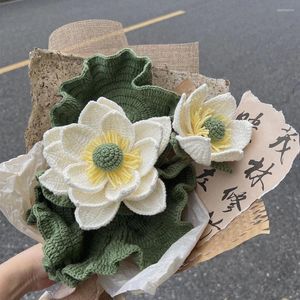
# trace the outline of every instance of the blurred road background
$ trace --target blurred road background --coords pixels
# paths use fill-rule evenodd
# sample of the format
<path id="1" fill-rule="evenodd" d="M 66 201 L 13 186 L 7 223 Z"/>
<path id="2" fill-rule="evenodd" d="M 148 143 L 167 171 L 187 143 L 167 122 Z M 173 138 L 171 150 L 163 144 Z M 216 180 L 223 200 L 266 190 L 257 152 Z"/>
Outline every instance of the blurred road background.
<path id="1" fill-rule="evenodd" d="M 46 48 L 49 34 L 58 27 L 66 23 L 83 19 L 99 18 L 117 20 L 127 26 L 183 9 L 185 14 L 127 33 L 129 44 L 200 42 L 200 65 L 201 73 L 214 78 L 225 78 L 231 80 L 231 91 L 238 100 L 243 92 L 249 89 L 263 101 L 271 103 L 279 110 L 283 110 L 288 121 L 299 131 L 300 123 L 300 0 L 212 0 L 208 1 L 200 0 L 91 0 L 87 1 L 73 0 L 19 0 L 0 4 L 0 68 L 28 59 L 28 52 L 35 47 Z M 261 299 L 271 300 L 300 299 L 300 224 L 299 157 L 293 169 L 276 191 L 271 192 L 264 198 L 271 222 L 271 235 L 254 238 L 243 245 L 187 272 L 175 276 L 161 287 L 154 299 L 204 300 Z M 31 108 L 30 89 L 26 66 L 0 75 L 0 134 L 1 140 L 0 163 L 25 152 L 23 136 Z M 0 213 L 0 263 L 33 244 L 33 242 L 14 229 Z M 147 296 L 131 296 L 127 299 L 153 299 Z M 36 299 L 35 295 L 28 295 L 25 299 Z"/>

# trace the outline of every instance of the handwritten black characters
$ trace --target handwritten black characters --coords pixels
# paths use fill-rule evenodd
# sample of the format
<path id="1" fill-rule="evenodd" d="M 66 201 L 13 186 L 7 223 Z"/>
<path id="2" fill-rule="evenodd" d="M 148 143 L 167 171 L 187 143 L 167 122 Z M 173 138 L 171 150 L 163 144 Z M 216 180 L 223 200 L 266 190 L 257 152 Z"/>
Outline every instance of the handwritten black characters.
<path id="1" fill-rule="evenodd" d="M 223 194 L 222 201 L 229 201 L 229 205 L 228 205 L 226 210 L 223 210 L 224 213 L 230 212 L 235 208 L 237 208 L 239 212 L 240 210 L 241 212 L 241 203 L 239 203 L 247 198 L 247 192 L 238 193 L 237 190 L 238 187 L 237 186 L 235 187 L 229 188 L 223 191 Z"/>
<path id="2" fill-rule="evenodd" d="M 277 148 L 277 150 L 275 149 L 275 151 L 280 153 L 280 161 L 282 165 L 283 163 L 283 159 L 284 155 L 287 151 L 291 150 L 291 146 L 290 148 L 289 144 L 291 141 L 295 142 L 296 140 L 296 139 L 292 137 L 298 136 L 296 132 L 290 132 L 292 128 L 290 125 L 290 127 L 286 129 L 284 128 L 280 129 L 285 132 L 284 133 L 282 136 L 277 137 L 277 140 L 273 143 L 269 144 L 269 148 L 273 148 Z"/>
<path id="3" fill-rule="evenodd" d="M 257 130 L 259 125 L 260 125 L 261 121 L 261 117 L 263 116 L 263 113 L 259 113 L 257 116 L 252 118 L 249 113 L 244 111 L 245 112 L 240 113 L 237 117 L 236 119 L 239 120 L 248 120 L 253 126 L 253 128 Z"/>
<path id="4" fill-rule="evenodd" d="M 204 168 L 203 173 L 198 176 L 197 177 L 197 183 L 202 187 L 205 192 L 207 191 L 206 184 L 206 182 L 210 179 L 207 177 L 213 177 L 216 171 L 216 169 L 205 169 Z"/>
<path id="5" fill-rule="evenodd" d="M 272 172 L 269 171 L 274 167 L 275 164 L 273 162 L 267 169 L 263 170 L 262 168 L 263 168 L 264 157 L 260 159 L 262 160 L 257 161 L 253 159 L 251 159 L 247 164 L 253 166 L 244 171 L 245 177 L 251 180 L 251 187 L 255 186 L 256 184 L 260 182 L 261 184 L 262 189 L 264 192 L 264 186 L 263 177 L 267 175 L 272 175 Z"/>

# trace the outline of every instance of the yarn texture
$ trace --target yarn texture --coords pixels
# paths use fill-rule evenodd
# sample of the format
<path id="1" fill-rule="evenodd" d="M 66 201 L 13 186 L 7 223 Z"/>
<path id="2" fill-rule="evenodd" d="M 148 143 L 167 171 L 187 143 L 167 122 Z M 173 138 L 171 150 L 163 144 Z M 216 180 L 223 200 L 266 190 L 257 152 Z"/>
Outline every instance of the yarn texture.
<path id="1" fill-rule="evenodd" d="M 191 93 L 188 97 L 183 93 L 174 113 L 173 128 L 178 134 L 176 137 L 182 149 L 198 164 L 209 166 L 213 162 L 224 162 L 237 161 L 243 159 L 243 149 L 249 144 L 252 133 L 252 124 L 244 120 L 235 120 L 234 117 L 236 110 L 236 101 L 230 93 L 221 94 L 208 100 L 208 88 L 205 83 Z"/>
<path id="2" fill-rule="evenodd" d="M 77 122 L 80 113 L 87 103 L 91 100 L 95 100 L 102 96 L 112 100 L 122 107 L 130 121 L 133 122 L 148 118 L 172 115 L 178 102 L 179 98 L 175 93 L 156 86 L 152 86 L 152 67 L 150 59 L 146 57 L 137 57 L 133 51 L 129 49 L 125 49 L 113 56 L 95 56 L 85 60 L 83 64 L 83 69 L 81 75 L 63 83 L 60 88 L 60 93 L 62 100 L 54 106 L 51 112 L 51 120 L 52 126 L 60 126 Z"/>
<path id="3" fill-rule="evenodd" d="M 71 202 L 60 201 L 59 196 L 55 196 L 40 185 L 36 187 L 36 201 L 29 213 L 27 221 L 31 224 L 37 226 L 45 241 L 43 249 L 44 253 L 43 264 L 51 280 L 73 286 L 95 274 L 110 275 L 116 273 L 120 262 L 130 256 L 141 269 L 157 262 L 160 258 L 172 244 L 192 228 L 191 224 L 181 221 L 182 212 L 187 203 L 188 195 L 195 187 L 195 174 L 192 167 L 188 166 L 179 173 L 174 179 L 168 180 L 164 179 L 167 189 L 167 207 L 165 211 L 154 216 L 142 216 L 131 213 L 127 214 L 126 208 L 122 208 L 111 223 L 97 230 L 85 231 L 80 228 L 74 217 L 74 209 Z"/>
<path id="4" fill-rule="evenodd" d="M 194 190 L 196 183 L 195 172 L 190 159 L 178 145 L 177 140 L 172 136 L 170 141 L 171 127 L 169 116 L 173 114 L 179 99 L 174 93 L 152 85 L 151 63 L 148 58 L 136 56 L 131 50 L 126 49 L 111 57 L 96 56 L 84 61 L 82 75 L 60 85 L 60 92 L 62 99 L 51 111 L 52 129 L 44 135 L 44 154 L 50 167 L 46 172 L 37 175 L 36 200 L 28 215 L 27 220 L 29 224 L 37 226 L 45 241 L 43 248 L 44 254 L 43 264 L 51 280 L 73 286 L 95 274 L 111 275 L 117 272 L 120 262 L 129 257 L 142 269 L 157 262 L 170 246 L 193 227 L 190 223 L 182 221 L 182 213 L 187 203 L 189 193 Z M 70 124 L 86 120 L 93 125 L 93 119 L 80 116 L 86 106 L 89 106 L 90 113 L 99 104 L 117 110 L 133 123 L 136 139 L 146 134 L 160 140 L 155 169 L 166 191 L 166 208 L 161 212 L 151 216 L 136 214 L 125 202 L 121 203 L 113 219 L 107 224 L 97 229 L 87 231 L 80 227 L 74 213 L 78 206 L 66 192 L 65 183 L 58 180 L 55 172 L 63 170 L 65 164 L 70 162 L 58 154 L 61 148 L 62 126 L 76 126 L 81 124 Z M 116 143 L 108 141 L 98 148 L 91 146 L 91 161 L 100 168 L 113 172 L 122 164 L 124 157 Z M 76 151 L 76 144 L 69 140 L 70 149 Z M 114 136 L 107 132 L 106 139 L 115 141 Z M 94 101 L 100 97 L 100 104 Z M 45 187 L 44 182 L 52 183 Z M 159 136 L 158 129 L 157 122 L 161 131 Z"/>

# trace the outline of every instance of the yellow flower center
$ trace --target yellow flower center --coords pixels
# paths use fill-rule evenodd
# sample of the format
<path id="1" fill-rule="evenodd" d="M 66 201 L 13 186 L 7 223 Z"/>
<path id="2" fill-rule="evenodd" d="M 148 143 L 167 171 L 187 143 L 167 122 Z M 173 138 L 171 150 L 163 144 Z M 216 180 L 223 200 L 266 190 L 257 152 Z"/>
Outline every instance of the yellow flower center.
<path id="1" fill-rule="evenodd" d="M 191 110 L 191 132 L 187 135 L 195 135 L 200 136 L 207 137 L 211 138 L 211 147 L 213 152 L 218 152 L 222 151 L 226 149 L 230 146 L 231 142 L 231 131 L 229 127 L 230 120 L 226 116 L 216 114 L 213 109 L 209 108 L 199 107 L 201 108 Z"/>
<path id="2" fill-rule="evenodd" d="M 140 149 L 136 148 L 130 149 L 128 140 L 112 130 L 92 140 L 84 149 L 81 156 L 84 161 L 88 163 L 88 171 L 87 169 L 88 176 L 91 182 L 96 184 L 99 183 L 106 178 L 114 187 L 128 183 L 132 179 L 134 170 L 138 169 L 141 163 Z"/>

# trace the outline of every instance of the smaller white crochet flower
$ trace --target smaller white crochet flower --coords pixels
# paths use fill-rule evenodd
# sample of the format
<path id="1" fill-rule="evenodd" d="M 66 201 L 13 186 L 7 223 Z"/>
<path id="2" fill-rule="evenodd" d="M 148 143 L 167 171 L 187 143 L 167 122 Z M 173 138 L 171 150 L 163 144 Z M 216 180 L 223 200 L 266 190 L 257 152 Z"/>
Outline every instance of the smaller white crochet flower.
<path id="1" fill-rule="evenodd" d="M 50 168 L 39 178 L 41 184 L 57 195 L 68 195 L 70 199 L 76 206 L 75 215 L 76 220 L 82 229 L 86 230 L 97 229 L 107 224 L 114 218 L 122 202 L 133 212 L 143 215 L 154 215 L 163 211 L 166 207 L 166 193 L 164 184 L 158 177 L 158 172 L 154 166 L 159 156 L 164 150 L 168 143 L 171 132 L 171 122 L 169 117 L 161 117 L 142 120 L 133 124 L 127 118 L 122 108 L 112 101 L 102 97 L 95 101 L 90 101 L 80 114 L 78 124 L 72 124 L 65 126 L 55 127 L 47 131 L 44 135 L 44 155 Z"/>
<path id="2" fill-rule="evenodd" d="M 233 96 L 229 93 L 222 94 L 207 100 L 208 89 L 206 84 L 203 84 L 194 91 L 188 98 L 183 94 L 175 110 L 174 116 L 173 127 L 178 134 L 176 138 L 183 149 L 197 164 L 210 165 L 212 161 L 220 162 L 241 160 L 243 157 L 243 149 L 250 141 L 252 133 L 252 125 L 248 121 L 242 120 L 233 120 L 236 109 L 236 102 Z"/>

